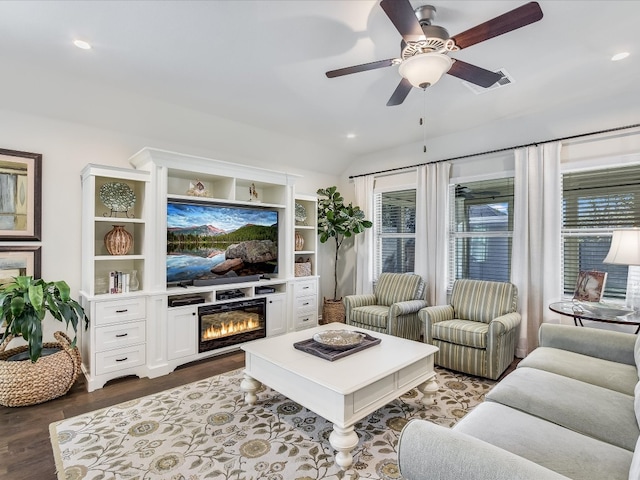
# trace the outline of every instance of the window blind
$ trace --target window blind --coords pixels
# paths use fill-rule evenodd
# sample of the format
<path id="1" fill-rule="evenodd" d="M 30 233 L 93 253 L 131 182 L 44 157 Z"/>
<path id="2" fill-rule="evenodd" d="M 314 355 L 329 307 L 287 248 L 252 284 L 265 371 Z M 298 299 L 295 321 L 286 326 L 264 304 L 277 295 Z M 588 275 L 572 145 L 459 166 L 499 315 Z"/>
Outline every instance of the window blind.
<path id="1" fill-rule="evenodd" d="M 411 189 L 397 191 L 381 192 L 375 194 L 375 205 L 374 234 L 376 242 L 375 247 L 375 257 L 374 272 L 376 281 L 380 273 L 385 272 L 407 273 L 415 271 L 415 233 L 416 211 L 416 189 Z"/>
<path id="2" fill-rule="evenodd" d="M 501 281 L 510 281 L 513 220 L 513 202 L 514 190 L 513 178 L 501 178 L 450 185 L 450 203 L 453 207 L 450 216 L 450 248 L 449 269 L 450 289 L 454 280 L 459 278 Z"/>
<path id="3" fill-rule="evenodd" d="M 567 173 L 562 177 L 563 193 L 563 230 L 562 234 L 563 248 L 563 274 L 564 294 L 572 296 L 575 288 L 575 282 L 580 271 L 587 270 L 603 271 L 608 273 L 603 296 L 611 298 L 624 298 L 626 293 L 628 266 L 602 263 L 610 247 L 612 231 L 617 228 L 625 228 L 640 226 L 640 165 L 581 172 Z"/>

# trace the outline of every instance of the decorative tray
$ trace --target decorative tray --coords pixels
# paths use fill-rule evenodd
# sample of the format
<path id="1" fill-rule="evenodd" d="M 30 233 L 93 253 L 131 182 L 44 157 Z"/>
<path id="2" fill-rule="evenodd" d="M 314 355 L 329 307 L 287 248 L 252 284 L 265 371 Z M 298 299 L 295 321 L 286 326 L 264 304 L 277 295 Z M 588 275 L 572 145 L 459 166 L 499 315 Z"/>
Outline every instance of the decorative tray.
<path id="1" fill-rule="evenodd" d="M 336 349 L 335 346 L 328 346 L 325 344 L 318 342 L 312 338 L 304 341 L 297 342 L 293 344 L 294 348 L 330 361 L 333 361 L 339 359 L 381 343 L 381 339 L 373 337 L 364 332 L 353 332 L 362 335 L 362 340 L 358 343 L 346 349 Z"/>

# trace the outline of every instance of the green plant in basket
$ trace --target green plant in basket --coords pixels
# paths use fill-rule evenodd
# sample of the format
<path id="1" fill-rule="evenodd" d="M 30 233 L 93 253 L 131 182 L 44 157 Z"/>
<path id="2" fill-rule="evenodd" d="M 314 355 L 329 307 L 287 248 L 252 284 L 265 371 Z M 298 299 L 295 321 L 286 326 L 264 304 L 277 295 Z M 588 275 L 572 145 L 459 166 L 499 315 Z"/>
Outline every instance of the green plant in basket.
<path id="1" fill-rule="evenodd" d="M 318 201 L 318 231 L 321 243 L 326 243 L 329 239 L 333 239 L 335 243 L 334 274 L 334 285 L 333 300 L 337 302 L 337 279 L 338 257 L 340 249 L 345 239 L 357 234 L 364 232 L 365 229 L 372 227 L 373 223 L 365 218 L 365 213 L 357 206 L 353 206 L 351 202 L 348 205 L 344 203 L 344 199 L 338 191 L 336 186 L 332 186 L 325 189 L 318 189 L 317 193 L 320 197 Z"/>
<path id="2" fill-rule="evenodd" d="M 57 321 L 65 322 L 67 327 L 71 326 L 76 333 L 80 319 L 85 319 L 85 329 L 89 324 L 83 308 L 79 303 L 70 297 L 70 288 L 65 281 L 46 282 L 41 279 L 34 279 L 30 276 L 16 276 L 13 281 L 0 286 L 0 324 L 5 328 L 0 343 L 9 335 L 20 336 L 28 343 L 29 357 L 33 363 L 41 356 L 43 345 L 42 323 L 48 311 Z M 72 346 L 75 346 L 76 338 L 74 337 Z"/>

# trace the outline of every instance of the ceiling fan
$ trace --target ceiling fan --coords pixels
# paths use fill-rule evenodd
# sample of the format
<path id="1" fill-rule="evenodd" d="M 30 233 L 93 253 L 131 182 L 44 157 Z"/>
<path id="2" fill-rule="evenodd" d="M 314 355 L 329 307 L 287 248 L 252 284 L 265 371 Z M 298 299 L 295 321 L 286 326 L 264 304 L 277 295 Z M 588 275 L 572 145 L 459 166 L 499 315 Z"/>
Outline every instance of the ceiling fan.
<path id="1" fill-rule="evenodd" d="M 446 29 L 432 24 L 436 11 L 435 7 L 426 5 L 413 9 L 408 0 L 381 0 L 380 5 L 403 38 L 401 45 L 401 58 L 393 58 L 339 69 L 326 72 L 327 77 L 332 78 L 359 72 L 398 65 L 400 74 L 403 78 L 387 103 L 387 106 L 400 105 L 405 99 L 412 87 L 425 89 L 436 83 L 444 73 L 454 76 L 471 83 L 487 88 L 501 79 L 502 75 L 450 57 L 447 53 L 463 49 L 538 21 L 544 16 L 538 2 L 531 2 L 485 22 L 450 38 Z"/>

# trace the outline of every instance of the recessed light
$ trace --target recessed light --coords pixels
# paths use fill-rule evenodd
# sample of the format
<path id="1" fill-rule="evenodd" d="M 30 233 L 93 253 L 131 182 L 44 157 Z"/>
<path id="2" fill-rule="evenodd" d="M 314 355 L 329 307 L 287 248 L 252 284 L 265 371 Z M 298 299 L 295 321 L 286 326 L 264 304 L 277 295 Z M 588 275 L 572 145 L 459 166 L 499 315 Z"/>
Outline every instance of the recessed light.
<path id="1" fill-rule="evenodd" d="M 345 136 L 349 139 L 352 139 L 356 137 L 356 134 L 354 133 L 349 133 Z"/>
<path id="2" fill-rule="evenodd" d="M 618 61 L 626 58 L 631 54 L 628 52 L 621 52 L 612 56 L 611 59 L 613 61 Z"/>
<path id="3" fill-rule="evenodd" d="M 88 42 L 81 40 L 74 40 L 74 42 L 73 42 L 75 46 L 81 49 L 88 50 L 92 48 L 90 44 Z"/>

